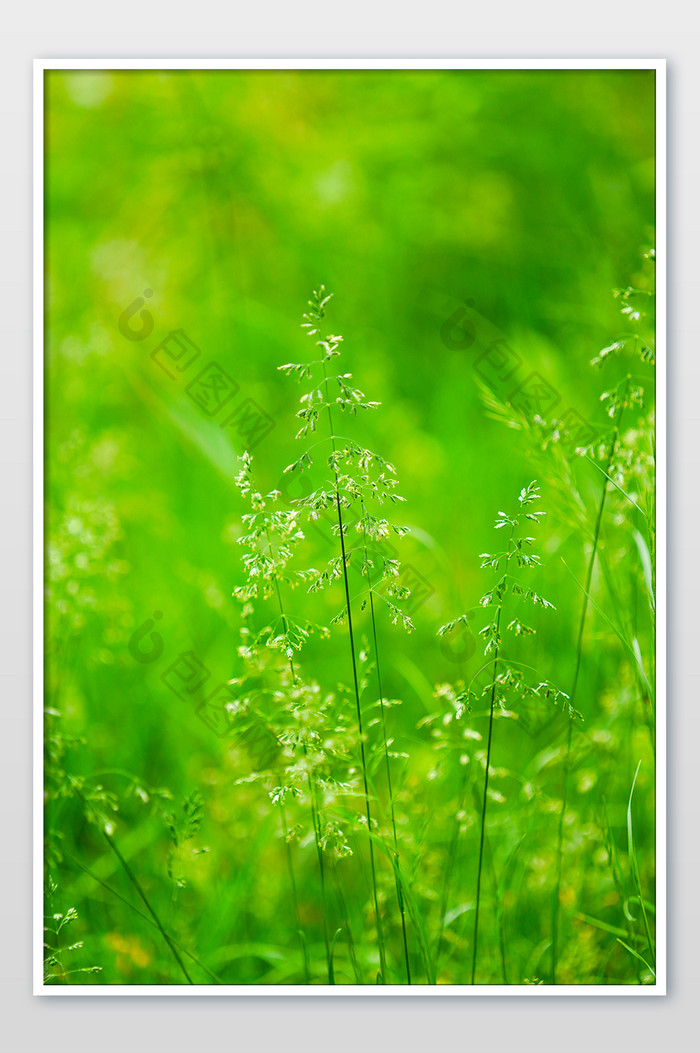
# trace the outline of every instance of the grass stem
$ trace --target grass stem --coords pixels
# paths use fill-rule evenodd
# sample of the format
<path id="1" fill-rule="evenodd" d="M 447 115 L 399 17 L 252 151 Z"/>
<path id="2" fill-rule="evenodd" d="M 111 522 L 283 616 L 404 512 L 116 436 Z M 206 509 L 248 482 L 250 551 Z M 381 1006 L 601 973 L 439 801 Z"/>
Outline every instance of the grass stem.
<path id="1" fill-rule="evenodd" d="M 592 550 L 588 565 L 578 632 L 574 674 L 569 698 L 570 706 L 574 706 L 581 665 L 584 634 L 594 567 L 599 541 L 610 475 L 616 450 L 622 415 L 629 381 L 628 376 L 624 394 L 621 401 L 609 450 L 602 491 L 596 517 Z M 556 876 L 552 904 L 552 934 L 551 981 L 554 986 L 557 982 L 560 898 L 563 864 L 563 849 L 565 817 L 567 805 L 569 776 L 573 735 L 573 721 L 570 716 L 562 778 L 562 805 L 559 816 L 556 855 Z"/>
<path id="2" fill-rule="evenodd" d="M 403 894 L 401 889 L 400 862 L 394 800 L 388 744 L 384 699 L 382 688 L 378 639 L 373 598 L 373 591 L 367 555 L 366 529 L 363 534 L 365 564 L 367 569 L 369 600 L 373 640 L 379 696 L 384 757 L 394 846 L 395 878 L 396 891 L 401 920 L 403 944 L 407 983 L 411 986 L 411 975 Z M 362 505 L 364 513 L 364 501 Z"/>
<path id="3" fill-rule="evenodd" d="M 332 965 L 328 926 L 328 917 L 323 854 L 317 804 L 315 783 L 310 768 L 307 769 L 307 777 L 309 788 L 313 829 L 318 862 L 322 897 L 323 927 L 328 979 L 329 984 L 332 983 Z M 292 884 L 300 936 L 304 957 L 306 982 L 309 983 L 309 967 L 307 946 L 299 920 L 298 907 L 296 903 L 296 887 L 290 846 L 287 841 L 290 875 Z M 277 575 L 273 575 L 274 584 L 285 636 L 288 632 L 288 623 Z M 288 658 L 293 685 L 297 680 L 293 658 Z M 266 528 L 266 536 L 270 552 L 272 554 L 272 545 L 269 532 Z M 308 764 L 308 751 L 304 742 L 304 754 Z"/>
<path id="4" fill-rule="evenodd" d="M 474 930 L 471 975 L 471 984 L 474 985 L 477 959 L 478 937 L 482 875 L 485 838 L 485 829 L 488 793 L 490 763 L 492 744 L 496 690 L 496 680 L 499 652 L 499 648 L 497 644 L 494 651 L 494 658 L 491 691 L 485 777 L 482 803 L 480 841 L 477 876 Z M 498 607 L 496 622 L 496 636 L 499 634 L 502 606 Z"/>
<path id="5" fill-rule="evenodd" d="M 172 940 L 161 923 L 160 919 L 145 893 L 138 879 L 119 849 L 114 839 L 99 822 L 100 829 L 111 850 L 114 854 L 147 909 L 183 974 L 188 984 L 194 984 Z M 90 809 L 99 821 L 97 814 L 74 781 L 73 786 L 78 797 L 86 808 Z"/>
<path id="6" fill-rule="evenodd" d="M 372 821 L 369 790 L 369 782 L 364 733 L 355 647 L 345 544 L 344 528 L 337 467 L 334 462 L 335 497 L 341 550 L 341 554 L 351 657 L 357 722 L 360 747 L 366 819 L 368 828 L 369 849 L 373 896 L 382 982 L 387 984 L 387 971 L 382 922 L 380 913 L 372 832 Z M 331 408 L 328 404 L 329 424 L 333 453 L 337 453 Z M 324 362 L 324 378 L 326 375 L 326 367 Z"/>

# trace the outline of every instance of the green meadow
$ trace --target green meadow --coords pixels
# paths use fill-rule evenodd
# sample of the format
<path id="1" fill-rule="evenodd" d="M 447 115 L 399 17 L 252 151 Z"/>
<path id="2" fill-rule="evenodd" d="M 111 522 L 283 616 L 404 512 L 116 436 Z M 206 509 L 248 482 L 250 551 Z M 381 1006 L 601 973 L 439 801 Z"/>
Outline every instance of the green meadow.
<path id="1" fill-rule="evenodd" d="M 51 71 L 46 74 L 45 494 L 45 982 L 49 985 L 653 985 L 656 981 L 654 71 L 164 71 Z"/>

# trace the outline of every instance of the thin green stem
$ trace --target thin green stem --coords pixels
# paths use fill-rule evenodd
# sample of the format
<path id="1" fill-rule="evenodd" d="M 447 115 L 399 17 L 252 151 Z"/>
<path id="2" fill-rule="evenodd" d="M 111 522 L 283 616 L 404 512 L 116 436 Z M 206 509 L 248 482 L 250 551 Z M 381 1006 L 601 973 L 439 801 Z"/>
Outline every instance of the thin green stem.
<path id="1" fill-rule="evenodd" d="M 477 959 L 479 915 L 485 838 L 485 829 L 492 744 L 496 690 L 496 681 L 499 653 L 500 628 L 503 606 L 503 601 L 501 597 L 498 606 L 495 625 L 495 641 L 489 714 L 489 725 L 485 774 L 482 807 L 479 855 L 478 862 L 472 961 L 471 984 L 474 985 Z M 508 547 L 505 553 L 507 567 L 513 547 L 513 539 L 518 518 L 512 524 L 509 538 Z"/>
<path id="2" fill-rule="evenodd" d="M 328 918 L 323 851 L 320 841 L 320 826 L 318 815 L 315 781 L 312 776 L 311 770 L 308 766 L 308 752 L 305 742 L 303 746 L 305 758 L 307 762 L 307 778 L 309 789 L 313 828 L 319 868 L 323 911 L 323 928 L 328 978 L 329 985 L 332 981 L 332 967 L 328 926 Z M 285 637 L 288 631 L 288 623 L 277 575 L 273 576 Z M 307 981 L 309 976 L 308 961 L 306 943 L 300 928 L 300 940 L 302 941 Z M 290 873 L 296 902 L 296 891 L 291 853 L 291 848 L 288 843 Z M 293 658 L 288 658 L 293 684 L 297 680 Z M 266 526 L 265 532 L 271 557 L 273 552 L 269 531 Z"/>
<path id="3" fill-rule="evenodd" d="M 329 985 L 332 983 L 333 970 L 332 966 L 328 922 L 328 913 L 325 874 L 325 867 L 321 839 L 319 813 L 315 780 L 308 765 L 308 753 L 306 744 L 303 745 L 304 753 L 307 763 L 307 778 L 310 796 L 312 817 L 319 870 L 323 911 L 323 928 Z"/>
<path id="4" fill-rule="evenodd" d="M 88 867 L 77 858 L 66 852 L 64 857 L 74 864 L 90 877 L 99 885 L 118 899 L 154 928 L 158 928 L 154 921 L 108 883 L 99 877 Z M 177 941 L 173 936 L 169 934 L 169 940 L 186 956 L 197 965 L 218 985 L 222 985 L 223 981 L 206 966 L 193 954 Z"/>
<path id="5" fill-rule="evenodd" d="M 366 529 L 363 529 L 364 554 L 367 573 L 371 620 L 378 686 L 379 695 L 384 756 L 394 845 L 395 873 L 395 879 L 397 898 L 401 919 L 405 963 L 407 979 L 407 984 L 411 986 L 411 976 L 403 894 L 401 888 L 400 863 L 394 801 L 388 746 L 385 710 L 382 687 L 378 641 L 373 598 L 373 591 L 367 555 L 367 548 Z M 362 506 L 364 514 L 364 500 Z"/>
<path id="6" fill-rule="evenodd" d="M 119 862 L 147 909 L 186 979 L 188 984 L 194 984 L 173 942 L 163 926 L 158 916 L 147 897 L 140 883 L 112 837 L 100 824 L 100 829 L 107 843 Z M 90 809 L 100 821 L 94 809 L 78 787 L 73 781 L 73 787 L 78 797 L 86 808 Z"/>
<path id="7" fill-rule="evenodd" d="M 55 948 L 55 957 L 60 970 L 60 978 L 64 983 L 69 984 L 66 978 L 68 974 L 64 967 L 60 933 L 61 929 L 61 925 L 59 924 L 54 931 L 56 947 Z"/>
<path id="8" fill-rule="evenodd" d="M 616 450 L 622 416 L 630 379 L 628 375 L 625 390 L 618 412 L 605 470 L 603 487 L 596 517 L 592 550 L 588 566 L 578 633 L 575 666 L 570 695 L 570 706 L 574 705 L 581 665 L 584 634 L 594 567 L 595 563 L 608 487 L 608 482 Z M 563 864 L 563 846 L 565 817 L 567 805 L 569 776 L 573 733 L 573 719 L 569 716 L 566 747 L 562 778 L 562 806 L 560 812 L 558 825 L 556 859 L 556 878 L 552 904 L 552 948 L 551 967 L 552 985 L 557 983 L 560 898 Z"/>
<path id="9" fill-rule="evenodd" d="M 489 726 L 484 786 L 482 806 L 480 841 L 478 864 L 472 961 L 471 978 L 471 984 L 474 985 L 475 979 L 477 956 L 481 885 L 485 838 L 485 827 L 487 806 L 490 764 L 493 732 L 497 669 L 499 654 L 499 648 L 497 643 L 494 652 L 493 677 L 492 681 L 489 720 Z M 499 635 L 502 606 L 499 606 L 496 621 L 496 639 Z"/>
<path id="10" fill-rule="evenodd" d="M 343 520 L 339 489 L 338 472 L 334 462 L 335 494 L 340 540 L 349 634 L 349 640 L 352 664 L 357 723 L 359 736 L 365 805 L 365 810 L 368 832 L 371 876 L 380 961 L 380 970 L 383 983 L 387 984 L 387 972 L 381 916 L 379 908 L 374 851 L 372 836 L 372 822 L 369 789 L 369 784 L 358 676 L 346 557 Z M 331 408 L 328 404 L 328 415 L 333 454 L 337 453 Z M 324 377 L 327 372 L 324 361 Z"/>

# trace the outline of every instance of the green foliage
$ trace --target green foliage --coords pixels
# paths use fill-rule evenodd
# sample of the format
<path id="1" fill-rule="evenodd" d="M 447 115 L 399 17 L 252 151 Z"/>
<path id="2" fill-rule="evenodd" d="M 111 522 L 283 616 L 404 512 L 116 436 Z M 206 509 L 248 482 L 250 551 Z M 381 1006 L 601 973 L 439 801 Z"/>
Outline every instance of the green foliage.
<path id="1" fill-rule="evenodd" d="M 182 850 L 187 842 L 195 837 L 201 827 L 204 817 L 204 801 L 199 791 L 194 790 L 184 800 L 182 806 L 182 818 L 171 812 L 164 814 L 164 820 L 173 846 L 168 857 L 167 870 L 168 876 L 178 889 L 186 887 L 186 880 L 183 870 Z"/>
<path id="2" fill-rule="evenodd" d="M 636 249 L 653 222 L 653 80 L 643 71 L 378 73 L 117 73 L 48 74 L 47 575 L 46 872 L 47 982 L 100 984 L 449 984 L 476 983 L 637 985 L 654 982 L 655 505 L 653 252 Z M 274 424 L 259 443 L 195 403 L 187 385 L 213 359 Z M 497 338 L 549 383 L 559 401 L 536 412 L 483 372 L 484 355 Z M 184 333 L 201 356 L 186 375 L 167 376 L 155 352 L 172 331 Z M 153 334 L 133 342 L 119 332 L 119 315 L 148 287 Z M 321 286 L 306 309 L 308 360 L 298 352 L 297 306 L 317 273 L 343 293 L 335 302 Z M 204 685 L 176 694 L 165 673 L 182 653 L 197 658 Z M 204 699 L 215 699 L 221 719 L 214 727 L 201 718 Z M 440 337 L 453 314 L 458 337 Z"/>
<path id="3" fill-rule="evenodd" d="M 50 877 L 47 883 L 46 892 L 49 914 L 44 920 L 44 984 L 67 984 L 82 983 L 82 976 L 100 973 L 103 969 L 98 964 L 71 968 L 69 966 L 77 952 L 82 952 L 85 941 L 79 940 L 73 943 L 68 942 L 69 934 L 66 930 L 79 920 L 77 911 L 71 907 L 63 913 L 56 910 L 58 887 Z"/>

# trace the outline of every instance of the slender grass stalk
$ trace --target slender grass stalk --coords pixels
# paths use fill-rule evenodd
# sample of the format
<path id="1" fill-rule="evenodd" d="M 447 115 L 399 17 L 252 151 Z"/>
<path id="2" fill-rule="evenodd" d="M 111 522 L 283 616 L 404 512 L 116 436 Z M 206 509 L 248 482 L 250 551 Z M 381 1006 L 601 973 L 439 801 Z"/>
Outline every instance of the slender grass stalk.
<path id="1" fill-rule="evenodd" d="M 66 852 L 65 857 L 103 888 L 114 896 L 150 925 L 157 930 L 159 928 L 151 918 L 132 903 L 116 889 L 102 879 L 80 860 Z M 205 965 L 191 952 L 176 940 L 172 935 L 168 934 L 168 938 L 177 949 L 203 970 L 216 985 L 222 985 L 223 981 Z"/>
<path id="2" fill-rule="evenodd" d="M 100 829 L 106 841 L 138 894 L 142 900 L 168 947 L 173 957 L 186 979 L 188 984 L 194 984 L 173 941 L 163 926 L 155 910 L 152 906 L 135 874 L 122 854 L 113 838 L 100 823 Z M 73 787 L 78 797 L 85 807 L 96 813 L 77 785 L 73 781 Z"/>
<path id="3" fill-rule="evenodd" d="M 617 446 L 619 431 L 630 377 L 626 382 L 625 391 L 618 410 L 616 421 L 609 449 L 602 491 L 595 523 L 592 550 L 588 565 L 578 632 L 575 665 L 570 694 L 570 705 L 574 706 L 581 665 L 584 634 L 589 602 L 589 598 L 608 488 L 608 482 Z M 562 777 L 562 805 L 559 816 L 557 838 L 556 861 L 556 877 L 552 903 L 552 934 L 551 981 L 554 986 L 557 981 L 560 898 L 563 864 L 563 847 L 565 818 L 568 799 L 569 778 L 573 731 L 573 720 L 569 719 L 565 756 Z"/>
<path id="4" fill-rule="evenodd" d="M 333 973 L 328 925 L 328 916 L 324 862 L 318 813 L 315 781 L 309 768 L 307 772 L 312 820 L 319 870 L 322 900 L 324 942 L 325 946 L 328 980 L 331 985 Z M 274 574 L 273 579 L 285 636 L 290 629 L 282 598 L 278 577 Z M 298 910 L 296 903 L 296 890 L 291 853 L 291 848 L 287 841 L 290 873 L 293 886 L 298 925 L 300 924 Z M 307 946 L 300 927 L 300 939 L 303 945 L 303 950 L 307 983 L 309 982 L 309 967 Z M 297 679 L 293 658 L 288 658 L 293 684 Z M 265 530 L 266 536 L 270 552 L 272 552 L 272 544 L 268 529 Z M 308 759 L 306 744 L 303 745 L 304 755 Z"/>
<path id="5" fill-rule="evenodd" d="M 500 630 L 503 605 L 503 600 L 501 595 L 497 611 L 493 639 L 495 640 L 489 715 L 489 724 L 485 773 L 481 817 L 480 841 L 478 862 L 472 959 L 471 978 L 471 984 L 474 986 L 477 960 L 481 889 L 485 838 L 485 830 L 491 754 L 492 746 L 498 665 L 500 649 Z M 513 538 L 516 524 L 514 520 L 511 527 L 506 560 L 506 567 L 513 547 Z"/>
<path id="6" fill-rule="evenodd" d="M 632 805 L 634 792 L 642 762 L 640 759 L 636 769 L 629 797 L 627 809 L 627 823 L 629 863 L 635 889 L 638 898 L 651 959 L 651 969 L 654 974 L 656 962 L 654 942 L 652 937 L 642 889 L 633 831 Z"/>
<path id="7" fill-rule="evenodd" d="M 485 655 L 493 651 L 492 681 L 483 688 L 482 695 L 490 688 L 489 722 L 480 826 L 471 971 L 471 985 L 475 983 L 477 958 L 484 855 L 486 840 L 486 821 L 496 702 L 503 704 L 503 692 L 512 688 L 520 699 L 524 693 L 553 700 L 556 706 L 565 696 L 547 681 L 543 680 L 536 686 L 528 687 L 523 681 L 522 673 L 506 667 L 499 674 L 499 664 L 502 660 L 501 631 L 505 595 L 509 592 L 534 605 L 552 609 L 554 605 L 530 588 L 524 587 L 508 570 L 512 560 L 520 568 L 533 568 L 542 564 L 538 555 L 527 551 L 536 539 L 526 536 L 515 536 L 523 521 L 536 522 L 547 513 L 532 510 L 529 506 L 540 499 L 539 488 L 534 480 L 521 490 L 518 500 L 521 509 L 514 517 L 499 510 L 494 530 L 511 526 L 507 548 L 494 554 L 482 553 L 482 568 L 493 567 L 500 576 L 496 583 L 480 600 L 479 607 L 495 609 L 492 621 L 479 631 L 485 642 Z M 516 636 L 532 636 L 536 631 L 516 617 L 504 628 Z M 439 629 L 439 637 L 453 631 L 457 623 L 468 624 L 468 614 L 464 613 Z M 478 697 L 469 688 L 454 699 L 469 706 L 469 699 Z M 502 692 L 497 700 L 497 691 Z M 501 572 L 502 563 L 506 569 Z"/>
<path id="8" fill-rule="evenodd" d="M 300 381 L 311 376 L 319 365 L 322 369 L 322 379 L 301 397 L 302 408 L 295 415 L 304 422 L 296 437 L 301 438 L 316 430 L 323 409 L 328 410 L 328 439 L 332 445 L 328 463 L 331 473 L 327 489 L 313 492 L 301 501 L 310 520 L 316 520 L 321 511 L 334 506 L 341 554 L 334 557 L 311 585 L 309 591 L 317 591 L 342 575 L 345 598 L 343 607 L 332 623 L 347 619 L 364 799 L 364 820 L 367 824 L 371 877 L 371 893 L 373 898 L 380 966 L 379 982 L 386 984 L 388 980 L 386 951 L 377 877 L 367 745 L 363 717 L 348 566 L 354 550 L 346 547 L 347 522 L 343 510 L 352 508 L 354 500 L 362 500 L 365 489 L 381 503 L 386 500 L 403 501 L 402 497 L 393 493 L 395 469 L 381 457 L 349 440 L 347 448 L 339 449 L 337 441 L 343 438 L 335 432 L 333 411 L 336 405 L 354 415 L 360 410 L 370 410 L 379 406 L 378 402 L 366 401 L 362 392 L 347 383 L 352 374 L 345 373 L 329 376 L 326 362 L 340 354 L 341 335 L 322 335 L 320 327 L 330 296 L 322 285 L 312 295 L 302 326 L 323 350 L 323 358 L 307 363 L 288 363 L 277 367 L 287 374 L 295 374 Z M 402 537 L 407 528 L 375 518 L 366 511 L 363 504 L 363 523 L 365 530 L 365 552 L 367 531 L 380 539 L 390 527 Z M 388 855 L 394 870 L 400 909 L 409 898 L 403 875 L 397 870 L 398 846 L 392 788 L 390 793 L 394 818 L 395 852 Z M 394 624 L 400 620 L 408 632 L 413 628 L 410 618 L 393 603 L 386 599 Z M 310 450 L 325 440 L 320 440 L 284 471 L 303 471 L 312 465 Z M 358 460 L 359 480 L 341 475 L 340 462 L 349 458 Z M 384 700 L 380 689 L 380 701 L 385 742 L 385 758 L 388 762 Z M 389 589 L 391 595 L 403 598 L 407 590 L 391 582 Z M 408 944 L 405 926 L 405 914 L 402 910 L 404 946 L 409 977 Z M 398 561 L 384 561 L 392 566 L 388 575 L 398 577 Z M 369 480 L 369 464 L 379 468 L 376 479 Z M 330 389 L 337 384 L 341 393 L 334 400 Z M 376 641 L 376 621 L 371 590 L 374 637 Z M 382 851 L 387 850 L 383 840 L 379 837 L 376 842 Z"/>
<path id="9" fill-rule="evenodd" d="M 324 941 L 325 945 L 328 977 L 329 985 L 333 982 L 333 972 L 328 922 L 328 911 L 325 866 L 321 841 L 321 836 L 316 784 L 310 770 L 307 770 L 307 779 L 309 788 L 313 826 L 319 871 L 322 901 Z M 307 746 L 304 744 L 304 756 L 308 758 Z"/>
<path id="10" fill-rule="evenodd" d="M 455 812 L 447 862 L 445 869 L 441 899 L 436 956 L 436 964 L 438 966 L 444 940 L 445 920 L 451 889 L 452 879 L 457 853 L 460 831 L 460 815 L 465 811 L 469 780 L 469 766 L 465 765 L 461 788 L 458 800 L 458 806 Z"/>
<path id="11" fill-rule="evenodd" d="M 411 986 L 411 975 L 404 904 L 400 875 L 400 862 L 394 800 L 388 745 L 384 699 L 382 687 L 379 650 L 374 605 L 374 596 L 367 555 L 366 528 L 363 532 L 363 539 L 365 562 L 367 568 L 368 588 L 373 641 L 375 657 L 380 706 L 383 747 L 394 847 L 395 873 L 395 882 L 397 898 L 401 919 L 403 943 L 407 983 Z M 364 514 L 364 502 L 362 504 Z"/>
<path id="12" fill-rule="evenodd" d="M 497 643 L 494 652 L 493 675 L 492 679 L 489 718 L 489 725 L 484 786 L 482 803 L 480 841 L 478 862 L 472 959 L 471 976 L 471 985 L 475 984 L 475 978 L 477 957 L 481 886 L 485 838 L 485 827 L 487 806 L 490 764 L 492 744 L 496 690 L 496 680 L 499 652 L 499 647 Z M 502 606 L 499 606 L 496 619 L 496 637 L 500 629 Z"/>
<path id="13" fill-rule="evenodd" d="M 334 458 L 335 499 L 340 539 L 343 576 L 347 615 L 357 721 L 360 747 L 366 819 L 368 827 L 371 877 L 380 962 L 380 971 L 383 983 L 387 984 L 387 971 L 382 922 L 380 914 L 373 841 L 371 836 L 372 822 L 369 789 L 369 782 L 360 696 L 351 605 L 343 520 L 337 464 Z M 331 408 L 328 404 L 328 416 L 332 451 L 336 454 L 336 441 Z M 328 380 L 325 362 L 323 362 L 324 380 Z"/>

